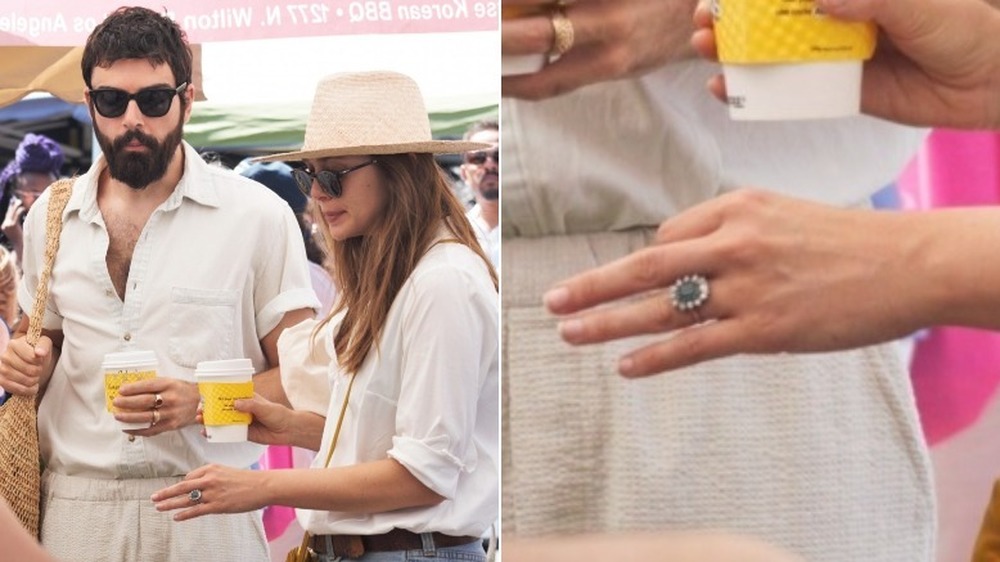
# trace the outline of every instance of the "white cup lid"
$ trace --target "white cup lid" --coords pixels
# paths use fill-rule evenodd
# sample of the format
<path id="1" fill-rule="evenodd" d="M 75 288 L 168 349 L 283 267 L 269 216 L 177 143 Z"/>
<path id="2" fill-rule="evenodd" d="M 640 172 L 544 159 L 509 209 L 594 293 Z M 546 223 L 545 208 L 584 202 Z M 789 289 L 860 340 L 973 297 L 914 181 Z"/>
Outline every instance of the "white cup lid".
<path id="1" fill-rule="evenodd" d="M 197 364 L 195 374 L 197 376 L 211 376 L 230 375 L 235 374 L 239 375 L 246 374 L 250 375 L 254 374 L 254 368 L 250 359 L 246 358 L 206 361 L 202 361 Z"/>
<path id="2" fill-rule="evenodd" d="M 106 354 L 102 366 L 104 370 L 115 369 L 119 369 L 127 367 L 146 366 L 156 366 L 157 360 L 154 352 L 150 350 L 132 350 L 134 351 L 116 352 Z"/>

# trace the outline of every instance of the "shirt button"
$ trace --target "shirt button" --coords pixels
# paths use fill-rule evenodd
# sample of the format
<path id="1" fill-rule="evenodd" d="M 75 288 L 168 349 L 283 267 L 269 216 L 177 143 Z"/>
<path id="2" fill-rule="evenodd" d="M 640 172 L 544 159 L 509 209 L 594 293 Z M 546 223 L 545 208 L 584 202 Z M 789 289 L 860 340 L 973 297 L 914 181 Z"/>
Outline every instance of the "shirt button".
<path id="1" fill-rule="evenodd" d="M 131 334 L 128 334 L 128 333 L 124 335 L 123 338 L 126 341 L 130 341 L 131 339 Z"/>
<path id="2" fill-rule="evenodd" d="M 136 436 L 130 434 L 128 438 L 128 439 L 130 442 L 134 442 L 136 438 Z"/>
<path id="3" fill-rule="evenodd" d="M 106 290 L 105 292 L 108 297 L 112 296 L 113 295 L 113 291 L 111 290 Z"/>

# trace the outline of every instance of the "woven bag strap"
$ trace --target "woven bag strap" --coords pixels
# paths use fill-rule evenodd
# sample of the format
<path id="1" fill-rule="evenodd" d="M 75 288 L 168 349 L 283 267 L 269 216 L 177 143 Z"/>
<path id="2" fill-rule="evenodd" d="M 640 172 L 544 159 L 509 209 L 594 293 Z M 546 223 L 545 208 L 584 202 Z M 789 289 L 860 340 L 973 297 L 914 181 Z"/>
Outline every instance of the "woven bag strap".
<path id="1" fill-rule="evenodd" d="M 37 343 L 40 337 L 48 296 L 48 286 L 56 254 L 58 251 L 62 226 L 62 215 L 72 192 L 72 188 L 75 178 L 66 178 L 55 181 L 48 189 L 50 196 L 46 217 L 46 235 L 43 267 L 40 273 L 33 308 L 30 316 L 26 342 L 33 346 Z"/>

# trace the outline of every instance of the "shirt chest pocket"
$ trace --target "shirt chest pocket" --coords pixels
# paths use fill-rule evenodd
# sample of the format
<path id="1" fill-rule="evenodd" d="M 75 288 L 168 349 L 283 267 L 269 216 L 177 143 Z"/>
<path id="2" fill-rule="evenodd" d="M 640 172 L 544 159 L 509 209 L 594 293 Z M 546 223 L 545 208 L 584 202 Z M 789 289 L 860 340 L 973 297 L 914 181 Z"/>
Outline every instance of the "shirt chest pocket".
<path id="1" fill-rule="evenodd" d="M 236 320 L 239 291 L 193 289 L 174 287 L 171 292 L 169 323 L 170 327 L 169 354 L 172 361 L 184 367 L 195 368 L 200 361 L 228 359 L 235 357 L 234 341 L 236 337 Z"/>

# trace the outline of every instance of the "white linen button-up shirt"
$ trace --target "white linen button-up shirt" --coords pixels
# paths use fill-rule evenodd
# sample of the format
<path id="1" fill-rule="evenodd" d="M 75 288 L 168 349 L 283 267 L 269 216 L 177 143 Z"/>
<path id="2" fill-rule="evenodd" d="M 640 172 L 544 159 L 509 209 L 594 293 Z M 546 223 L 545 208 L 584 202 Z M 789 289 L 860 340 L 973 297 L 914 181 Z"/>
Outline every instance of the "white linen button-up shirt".
<path id="1" fill-rule="evenodd" d="M 38 412 L 40 450 L 48 469 L 60 474 L 103 479 L 176 476 L 209 462 L 246 468 L 258 458 L 263 448 L 251 443 L 209 444 L 197 424 L 151 437 L 130 439 L 105 407 L 102 363 L 105 353 L 141 349 L 154 350 L 158 361 L 158 375 L 190 381 L 199 361 L 249 357 L 258 373 L 268 366 L 259 340 L 273 330 L 287 311 L 319 307 L 311 285 L 299 229 L 288 206 L 271 191 L 232 172 L 205 164 L 193 148 L 184 143 L 185 164 L 182 178 L 171 195 L 151 214 L 134 248 L 124 301 L 117 296 L 105 263 L 110 238 L 97 202 L 98 177 L 107 164 L 102 156 L 86 174 L 77 179 L 63 216 L 64 225 L 50 283 L 50 296 L 43 327 L 64 332 L 64 345 Z M 24 280 L 19 289 L 19 304 L 30 314 L 42 261 L 48 192 L 29 213 L 25 225 Z"/>
<path id="2" fill-rule="evenodd" d="M 499 343 L 497 294 L 483 260 L 463 244 L 439 243 L 431 248 L 402 287 L 390 309 L 377 349 L 373 348 L 357 374 L 330 467 L 346 466 L 389 458 L 397 460 L 426 486 L 447 499 L 438 505 L 379 513 L 355 513 L 297 510 L 301 526 L 315 534 L 378 534 L 397 528 L 413 531 L 479 536 L 497 519 L 499 507 Z M 326 422 L 322 446 L 312 466 L 322 468 L 350 380 L 332 359 L 320 370 L 320 361 L 337 356 L 331 339 L 343 318 L 342 312 L 330 321 L 316 340 L 323 347 L 307 360 L 302 360 L 315 323 L 306 322 L 285 331 L 279 341 L 283 384 L 290 401 L 298 409 L 314 409 L 325 403 Z M 320 383 L 324 372 L 329 376 L 325 392 Z"/>

